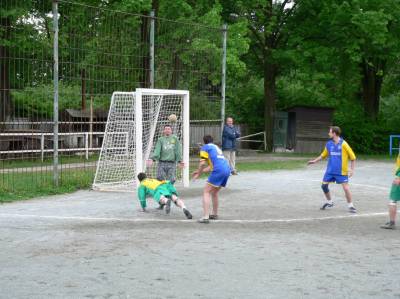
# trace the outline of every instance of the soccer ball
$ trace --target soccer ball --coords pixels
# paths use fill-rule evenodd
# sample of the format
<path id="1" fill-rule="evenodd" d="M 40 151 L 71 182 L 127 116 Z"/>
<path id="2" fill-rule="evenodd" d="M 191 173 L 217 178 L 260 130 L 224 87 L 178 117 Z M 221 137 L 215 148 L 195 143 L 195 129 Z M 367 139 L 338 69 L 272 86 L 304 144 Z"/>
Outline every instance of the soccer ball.
<path id="1" fill-rule="evenodd" d="M 168 120 L 171 122 L 176 122 L 177 120 L 177 116 L 174 114 L 172 114 L 168 116 Z"/>

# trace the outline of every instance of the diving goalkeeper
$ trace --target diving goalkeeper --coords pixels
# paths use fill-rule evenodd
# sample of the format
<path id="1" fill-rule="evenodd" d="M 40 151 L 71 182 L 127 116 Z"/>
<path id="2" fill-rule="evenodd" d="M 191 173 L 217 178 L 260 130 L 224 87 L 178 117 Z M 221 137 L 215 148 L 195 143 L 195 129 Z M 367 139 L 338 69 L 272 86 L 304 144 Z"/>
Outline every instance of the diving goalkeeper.
<path id="1" fill-rule="evenodd" d="M 181 208 L 187 219 L 192 219 L 192 215 L 186 207 L 184 203 L 178 196 L 176 188 L 168 181 L 162 181 L 155 179 L 147 178 L 146 173 L 139 173 L 138 178 L 140 182 L 140 185 L 138 189 L 138 198 L 143 211 L 146 212 L 147 203 L 146 202 L 146 198 L 150 195 L 158 204 L 165 204 L 166 208 L 166 214 L 170 214 L 171 205 L 171 201 Z"/>

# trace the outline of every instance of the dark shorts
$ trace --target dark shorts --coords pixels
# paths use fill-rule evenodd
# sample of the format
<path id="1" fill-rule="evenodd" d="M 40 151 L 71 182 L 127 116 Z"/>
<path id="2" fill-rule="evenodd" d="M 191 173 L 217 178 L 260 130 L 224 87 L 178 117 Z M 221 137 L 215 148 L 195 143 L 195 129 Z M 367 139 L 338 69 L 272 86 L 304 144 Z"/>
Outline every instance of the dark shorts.
<path id="1" fill-rule="evenodd" d="M 323 183 L 331 183 L 335 182 L 338 184 L 348 183 L 349 181 L 349 179 L 347 175 L 337 175 L 325 173 L 324 177 L 323 178 Z"/>
<path id="2" fill-rule="evenodd" d="M 176 178 L 176 162 L 172 162 L 160 161 L 158 162 L 157 171 L 157 179 L 160 180 L 167 180 L 173 183 L 175 182 Z"/>
<path id="3" fill-rule="evenodd" d="M 212 171 L 209 177 L 208 178 L 207 183 L 215 187 L 226 187 L 230 174 L 230 169 L 228 168 L 229 169 L 225 170 Z"/>

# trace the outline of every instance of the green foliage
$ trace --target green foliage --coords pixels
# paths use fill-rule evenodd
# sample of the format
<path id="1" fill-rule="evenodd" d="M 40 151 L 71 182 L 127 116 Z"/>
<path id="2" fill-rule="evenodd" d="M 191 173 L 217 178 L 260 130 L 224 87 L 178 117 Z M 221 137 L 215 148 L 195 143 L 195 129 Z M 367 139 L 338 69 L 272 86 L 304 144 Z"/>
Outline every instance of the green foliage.
<path id="1" fill-rule="evenodd" d="M 237 123 L 246 124 L 254 131 L 258 132 L 263 130 L 264 100 L 263 80 L 261 78 L 252 77 L 243 80 L 246 81 L 246 86 L 239 84 L 236 88 L 232 87 L 227 95 L 227 104 L 226 115 L 233 116 Z"/>
<path id="2" fill-rule="evenodd" d="M 13 102 L 18 108 L 15 116 L 32 117 L 51 118 L 53 115 L 53 85 L 43 85 L 35 87 L 28 87 L 22 90 L 17 90 L 12 92 Z M 80 86 L 74 85 L 68 85 L 60 82 L 59 87 L 59 111 L 61 112 L 66 109 L 81 109 L 81 105 Z M 108 109 L 110 100 L 107 96 L 95 96 L 93 102 L 94 109 Z M 87 95 L 87 107 L 89 104 L 89 98 Z"/>
<path id="3" fill-rule="evenodd" d="M 349 142 L 356 153 L 373 154 L 385 153 L 388 149 L 389 143 L 389 135 L 395 133 L 396 127 L 392 127 L 390 123 L 387 120 L 383 112 L 377 122 L 375 122 L 365 116 L 362 106 L 357 102 L 345 101 L 341 106 L 337 107 L 334 117 L 334 124 L 340 126 L 343 132 L 343 137 Z"/>
<path id="4" fill-rule="evenodd" d="M 221 115 L 220 116 L 221 110 L 221 104 L 220 99 L 210 98 L 204 95 L 198 94 L 191 94 L 190 101 L 190 120 L 216 120 L 220 119 Z"/>

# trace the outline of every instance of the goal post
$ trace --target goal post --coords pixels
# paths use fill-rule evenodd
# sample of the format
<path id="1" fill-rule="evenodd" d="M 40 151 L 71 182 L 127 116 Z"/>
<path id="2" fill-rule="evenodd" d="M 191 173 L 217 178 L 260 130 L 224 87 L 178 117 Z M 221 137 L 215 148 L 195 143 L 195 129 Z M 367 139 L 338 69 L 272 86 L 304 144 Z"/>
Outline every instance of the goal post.
<path id="1" fill-rule="evenodd" d="M 177 183 L 189 187 L 189 149 L 190 141 L 189 129 L 190 123 L 189 116 L 189 92 L 181 90 L 148 89 L 140 88 L 133 92 L 113 92 L 102 147 L 97 165 L 93 188 L 97 190 L 134 191 L 137 184 L 136 177 L 139 172 L 145 172 L 150 177 L 157 178 L 157 163 L 147 169 L 146 160 L 150 158 L 159 137 L 163 136 L 163 130 L 165 125 L 171 126 L 180 143 L 182 152 L 182 160 L 185 165 L 183 169 L 177 168 Z M 170 114 L 175 114 L 177 119 L 173 123 L 169 119 Z"/>

